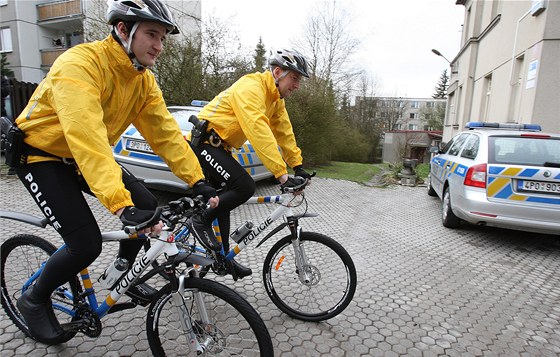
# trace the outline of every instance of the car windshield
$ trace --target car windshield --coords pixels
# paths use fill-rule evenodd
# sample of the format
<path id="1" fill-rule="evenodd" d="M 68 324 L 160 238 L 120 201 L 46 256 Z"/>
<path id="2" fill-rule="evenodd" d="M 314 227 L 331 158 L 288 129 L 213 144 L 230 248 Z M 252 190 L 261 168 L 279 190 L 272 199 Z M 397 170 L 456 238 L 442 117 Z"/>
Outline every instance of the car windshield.
<path id="1" fill-rule="evenodd" d="M 171 114 L 174 116 L 178 123 L 182 131 L 190 131 L 192 128 L 192 124 L 188 121 L 191 115 L 197 115 L 198 113 L 197 111 L 184 109 L 178 110 L 172 110 L 170 109 Z"/>
<path id="2" fill-rule="evenodd" d="M 551 164 L 560 164 L 560 139 L 554 138 L 544 138 L 536 136 L 521 136 L 509 137 L 489 136 L 490 154 L 490 159 L 494 159 L 492 163 L 542 166 L 546 163 Z"/>

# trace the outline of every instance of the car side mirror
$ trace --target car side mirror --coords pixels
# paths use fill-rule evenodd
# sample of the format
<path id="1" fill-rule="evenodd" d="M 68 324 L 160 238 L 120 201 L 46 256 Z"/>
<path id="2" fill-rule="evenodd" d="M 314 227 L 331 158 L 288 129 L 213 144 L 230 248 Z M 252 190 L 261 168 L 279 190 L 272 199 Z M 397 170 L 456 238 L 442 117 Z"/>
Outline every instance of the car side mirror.
<path id="1" fill-rule="evenodd" d="M 439 147 L 435 146 L 431 146 L 429 149 L 429 152 L 433 154 L 436 154 L 440 152 L 440 151 Z"/>

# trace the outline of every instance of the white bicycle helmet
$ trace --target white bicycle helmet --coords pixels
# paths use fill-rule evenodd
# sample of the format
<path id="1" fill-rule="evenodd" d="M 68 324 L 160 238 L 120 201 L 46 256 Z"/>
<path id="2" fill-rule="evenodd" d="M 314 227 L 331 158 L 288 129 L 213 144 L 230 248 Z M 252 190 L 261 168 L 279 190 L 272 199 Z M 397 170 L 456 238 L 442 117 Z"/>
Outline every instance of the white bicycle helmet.
<path id="1" fill-rule="evenodd" d="M 165 26 L 170 34 L 178 34 L 179 31 L 167 6 L 160 0 L 108 0 L 107 20 L 108 24 L 113 25 L 118 21 L 131 22 L 150 21 L 157 22 Z"/>
<path id="2" fill-rule="evenodd" d="M 268 63 L 270 67 L 274 66 L 278 66 L 283 69 L 295 71 L 295 72 L 299 73 L 305 77 L 309 78 L 307 63 L 306 59 L 301 54 L 296 51 L 283 49 L 284 50 L 274 50 L 269 58 Z"/>

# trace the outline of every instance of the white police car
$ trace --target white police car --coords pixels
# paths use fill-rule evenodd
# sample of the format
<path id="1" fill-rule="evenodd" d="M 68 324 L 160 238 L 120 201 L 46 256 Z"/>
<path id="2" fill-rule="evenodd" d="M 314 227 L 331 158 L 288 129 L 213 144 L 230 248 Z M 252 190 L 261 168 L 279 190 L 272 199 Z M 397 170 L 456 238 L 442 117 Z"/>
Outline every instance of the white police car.
<path id="1" fill-rule="evenodd" d="M 439 196 L 442 201 L 442 222 L 444 226 L 451 228 L 459 227 L 461 221 L 477 224 L 526 231 L 560 235 L 560 134 L 542 133 L 539 125 L 526 125 L 471 122 L 466 125 L 466 130 L 453 137 L 437 155 L 432 158 L 428 183 L 428 195 Z"/>
<path id="2" fill-rule="evenodd" d="M 134 126 L 130 126 L 123 134 L 119 140 L 113 147 L 113 153 L 116 160 L 138 178 L 144 180 L 145 185 L 149 188 L 178 193 L 185 193 L 189 188 L 187 184 L 172 173 L 168 166 L 159 156 L 155 155 L 149 145 Z M 268 178 L 273 176 L 264 166 L 256 154 L 251 144 L 247 141 L 239 150 L 234 149 L 232 153 L 234 157 L 256 181 Z M 193 101 L 190 106 L 171 106 L 167 108 L 177 121 L 185 137 L 191 131 L 192 125 L 188 120 L 191 115 L 197 115 L 206 103 L 201 101 Z"/>

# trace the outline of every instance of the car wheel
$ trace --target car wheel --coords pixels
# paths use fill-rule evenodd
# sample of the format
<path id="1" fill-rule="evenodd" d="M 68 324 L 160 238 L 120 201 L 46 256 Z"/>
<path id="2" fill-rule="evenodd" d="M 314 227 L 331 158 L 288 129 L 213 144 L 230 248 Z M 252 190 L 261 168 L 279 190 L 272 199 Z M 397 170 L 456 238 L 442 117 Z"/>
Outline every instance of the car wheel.
<path id="1" fill-rule="evenodd" d="M 437 195 L 436 191 L 433 188 L 431 184 L 431 175 L 429 175 L 427 181 L 428 185 L 427 183 L 428 192 L 427 190 L 428 195 L 432 197 L 436 197 Z"/>
<path id="2" fill-rule="evenodd" d="M 451 205 L 451 200 L 449 191 L 449 187 L 445 187 L 443 195 L 442 206 L 442 223 L 444 227 L 451 228 L 455 228 L 459 227 L 460 223 L 460 219 L 453 213 Z"/>

